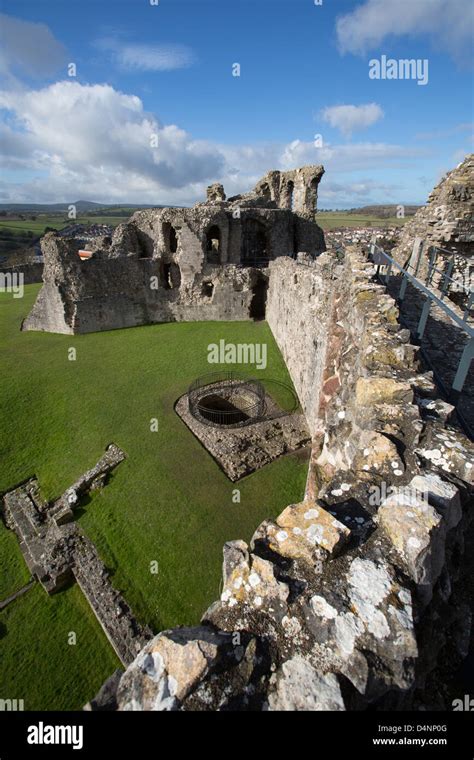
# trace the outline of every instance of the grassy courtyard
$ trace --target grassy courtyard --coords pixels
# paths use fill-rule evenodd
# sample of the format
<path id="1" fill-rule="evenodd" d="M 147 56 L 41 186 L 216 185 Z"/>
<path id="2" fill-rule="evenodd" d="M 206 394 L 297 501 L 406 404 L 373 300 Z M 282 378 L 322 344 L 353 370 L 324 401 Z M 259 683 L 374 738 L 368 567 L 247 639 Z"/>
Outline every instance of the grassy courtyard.
<path id="1" fill-rule="evenodd" d="M 219 595 L 223 542 L 237 538 L 249 539 L 257 525 L 266 517 L 275 517 L 284 506 L 303 497 L 308 454 L 302 453 L 284 457 L 236 484 L 231 483 L 174 412 L 174 403 L 194 378 L 220 367 L 207 364 L 207 345 L 223 340 L 235 343 L 268 343 L 268 368 L 256 372 L 259 377 L 290 383 L 286 368 L 266 322 L 165 324 L 82 336 L 63 336 L 19 331 L 21 320 L 29 311 L 40 286 L 26 286 L 23 300 L 0 293 L 0 349 L 2 357 L 0 384 L 1 427 L 0 432 L 0 492 L 36 473 L 46 498 L 54 498 L 97 460 L 112 440 L 125 450 L 127 458 L 115 471 L 108 485 L 79 510 L 78 521 L 97 546 L 112 575 L 112 582 L 124 595 L 138 617 L 157 631 L 174 625 L 197 623 L 206 606 Z M 0 614 L 0 697 L 24 698 L 29 707 L 67 709 L 80 707 L 116 667 L 116 658 L 76 586 L 51 599 L 37 586 Z M 12 535 L 0 526 L 0 593 L 0 600 L 23 585 L 28 577 Z M 65 643 L 64 628 L 81 633 L 74 648 Z M 76 348 L 76 361 L 68 361 L 69 348 Z M 276 384 L 270 390 L 282 403 L 286 394 L 278 398 Z M 158 419 L 158 432 L 150 430 L 153 419 Z M 240 491 L 240 502 L 236 500 L 235 488 Z"/>

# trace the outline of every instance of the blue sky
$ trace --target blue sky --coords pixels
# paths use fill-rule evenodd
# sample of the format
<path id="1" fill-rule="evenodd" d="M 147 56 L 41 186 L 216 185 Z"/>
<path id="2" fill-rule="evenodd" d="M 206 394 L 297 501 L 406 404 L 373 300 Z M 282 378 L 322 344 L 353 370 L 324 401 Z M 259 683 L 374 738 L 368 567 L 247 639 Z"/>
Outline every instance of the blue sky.
<path id="1" fill-rule="evenodd" d="M 339 208 L 374 203 L 424 203 L 433 185 L 472 149 L 473 93 L 472 45 L 474 4 L 469 0 L 323 0 L 320 6 L 312 0 L 159 0 L 158 6 L 143 0 L 3 0 L 0 104 L 2 171 L 0 194 L 1 202 L 51 202 L 84 199 L 113 202 L 190 204 L 202 198 L 208 183 L 221 180 L 229 194 L 249 189 L 270 168 L 288 169 L 307 163 L 322 163 L 327 170 L 320 187 L 320 207 Z M 412 79 L 369 79 L 369 60 L 394 59 L 428 60 L 428 82 L 423 85 Z M 67 76 L 70 62 L 76 65 L 76 77 Z M 240 77 L 231 75 L 234 63 L 240 64 Z M 316 134 L 322 135 L 322 145 L 314 142 Z"/>

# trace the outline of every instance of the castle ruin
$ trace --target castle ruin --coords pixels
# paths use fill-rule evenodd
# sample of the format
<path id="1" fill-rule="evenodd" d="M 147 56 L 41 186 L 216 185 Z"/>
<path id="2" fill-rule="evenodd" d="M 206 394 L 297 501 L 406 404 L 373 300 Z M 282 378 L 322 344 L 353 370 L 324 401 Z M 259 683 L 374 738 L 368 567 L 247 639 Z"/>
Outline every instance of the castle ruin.
<path id="1" fill-rule="evenodd" d="M 269 172 L 251 193 L 226 199 L 221 184 L 210 185 L 207 201 L 189 209 L 140 210 L 82 262 L 74 244 L 49 233 L 43 240 L 45 268 L 43 289 L 22 328 L 73 334 L 167 321 L 266 318 L 291 375 L 311 438 L 311 457 L 304 500 L 258 526 L 249 544 L 237 538 L 224 546 L 222 595 L 203 615 L 199 625 L 161 632 L 147 643 L 121 677 L 116 677 L 88 707 L 128 710 L 276 710 L 445 709 L 449 698 L 439 677 L 447 660 L 457 668 L 470 648 L 471 624 L 464 547 L 472 532 L 474 446 L 462 429 L 454 406 L 443 396 L 411 335 L 400 322 L 400 310 L 395 297 L 377 277 L 377 269 L 360 247 L 326 251 L 323 233 L 313 218 L 323 167 L 305 167 L 292 172 Z"/>
<path id="2" fill-rule="evenodd" d="M 31 313 L 24 322 L 23 329 L 73 334 L 135 326 L 158 322 L 208 320 L 240 320 L 263 317 L 268 280 L 264 270 L 270 262 L 284 256 L 295 256 L 302 251 L 312 258 L 325 251 L 324 234 L 315 221 L 318 185 L 325 170 L 320 166 L 308 166 L 289 172 L 270 171 L 257 185 L 254 191 L 227 199 L 222 185 L 213 183 L 208 189 L 207 200 L 190 208 L 149 209 L 135 213 L 127 223 L 119 225 L 111 238 L 100 238 L 91 249 L 92 257 L 81 261 L 77 242 L 49 232 L 42 240 L 44 262 L 43 287 Z"/>

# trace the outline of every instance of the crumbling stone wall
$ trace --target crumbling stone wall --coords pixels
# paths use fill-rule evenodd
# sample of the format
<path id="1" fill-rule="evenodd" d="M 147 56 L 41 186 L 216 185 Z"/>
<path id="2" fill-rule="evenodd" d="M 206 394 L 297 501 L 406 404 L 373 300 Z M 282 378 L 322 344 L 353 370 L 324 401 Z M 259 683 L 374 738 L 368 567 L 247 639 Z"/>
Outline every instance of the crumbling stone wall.
<path id="1" fill-rule="evenodd" d="M 131 664 L 152 634 L 150 629 L 139 624 L 134 617 L 132 611 L 118 591 L 111 585 L 106 568 L 100 558 L 94 545 L 84 534 L 79 534 L 75 543 L 73 565 L 73 572 L 76 580 L 118 657 L 124 665 Z"/>
<path id="2" fill-rule="evenodd" d="M 445 249 L 454 256 L 454 269 L 451 276 L 465 287 L 474 288 L 474 263 L 472 258 L 474 239 L 472 222 L 474 218 L 474 154 L 469 154 L 455 169 L 449 172 L 431 192 L 426 206 L 419 209 L 412 220 L 404 225 L 399 241 L 392 254 L 402 265 L 410 258 L 416 238 L 425 241 L 425 248 L 419 272 L 420 276 L 427 275 L 429 261 L 428 248 L 432 245 Z M 449 255 L 438 259 L 436 266 L 442 270 L 446 270 L 450 259 Z M 435 276 L 435 282 L 439 281 L 439 276 Z"/>
<path id="3" fill-rule="evenodd" d="M 275 202 L 279 208 L 293 209 L 297 213 L 310 218 L 314 217 L 317 206 L 317 192 L 319 183 L 324 173 L 324 166 L 311 165 L 284 172 L 276 171 L 269 171 L 257 184 L 255 191 L 261 197 Z"/>
<path id="4" fill-rule="evenodd" d="M 416 348 L 409 343 L 409 333 L 399 327 L 397 306 L 374 278 L 374 270 L 356 250 L 349 250 L 345 262 L 333 271 L 337 279 L 322 374 L 337 378 L 322 394 L 314 388 L 324 435 L 315 435 L 313 459 L 313 494 L 300 504 L 288 506 L 276 520 L 259 525 L 249 545 L 237 539 L 224 546 L 223 587 L 221 598 L 206 611 L 199 626 L 163 632 L 150 641 L 121 678 L 115 695 L 120 710 L 215 710 L 238 709 L 266 710 L 331 709 L 445 709 L 449 692 L 435 677 L 440 664 L 449 660 L 455 669 L 468 650 L 470 614 L 461 596 L 463 536 L 469 528 L 473 491 L 474 447 L 458 428 L 449 405 L 439 400 L 432 378 L 419 364 Z M 302 283 L 311 282 L 313 275 L 300 263 Z M 305 283 L 301 294 L 311 297 Z"/>
<path id="5" fill-rule="evenodd" d="M 160 259 L 140 258 L 136 253 L 114 257 L 99 253 L 90 260 L 82 261 L 75 255 L 74 242 L 60 239 L 51 233 L 43 238 L 42 244 L 45 255 L 45 280 L 33 310 L 23 323 L 23 330 L 41 330 L 60 333 L 83 333 L 128 327 L 158 322 L 230 319 L 243 320 L 249 318 L 253 287 L 256 280 L 256 271 L 232 266 L 208 267 L 195 274 L 190 267 L 182 266 L 180 288 L 165 287 Z"/>

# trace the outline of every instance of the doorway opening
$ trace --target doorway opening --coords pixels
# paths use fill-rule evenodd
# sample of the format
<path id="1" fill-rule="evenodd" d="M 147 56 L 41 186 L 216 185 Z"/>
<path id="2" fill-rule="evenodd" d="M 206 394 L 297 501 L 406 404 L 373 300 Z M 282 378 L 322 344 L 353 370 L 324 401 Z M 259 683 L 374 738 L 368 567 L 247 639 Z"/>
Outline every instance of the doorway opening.
<path id="1" fill-rule="evenodd" d="M 268 285 L 268 278 L 262 273 L 258 273 L 257 279 L 252 289 L 252 298 L 249 313 L 250 318 L 257 320 L 261 320 L 265 319 L 266 309 L 266 304 Z"/>
<path id="2" fill-rule="evenodd" d="M 221 233 L 219 227 L 216 225 L 212 225 L 208 231 L 206 237 L 206 257 L 208 262 L 212 264 L 219 264 L 221 259 L 220 255 L 221 237 Z"/>
<path id="3" fill-rule="evenodd" d="M 241 262 L 246 266 L 266 266 L 271 258 L 270 248 L 266 226 L 260 221 L 256 219 L 247 219 L 243 225 L 242 238 Z"/>

